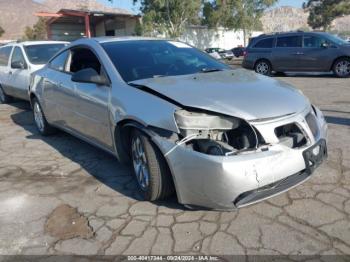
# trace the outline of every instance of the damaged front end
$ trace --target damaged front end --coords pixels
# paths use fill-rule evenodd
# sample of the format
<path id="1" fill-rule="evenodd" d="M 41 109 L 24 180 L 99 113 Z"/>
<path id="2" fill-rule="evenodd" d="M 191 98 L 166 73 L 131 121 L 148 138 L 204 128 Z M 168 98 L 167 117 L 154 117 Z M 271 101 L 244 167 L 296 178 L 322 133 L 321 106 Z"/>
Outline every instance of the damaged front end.
<path id="1" fill-rule="evenodd" d="M 195 151 L 210 155 L 223 156 L 235 155 L 243 151 L 255 150 L 256 149 L 265 143 L 265 142 L 257 130 L 247 122 L 241 119 L 232 117 L 212 114 L 208 114 L 204 112 L 196 112 L 184 110 L 179 110 L 175 112 L 175 119 L 181 135 L 185 140 L 187 145 Z"/>
<path id="2" fill-rule="evenodd" d="M 320 163 L 326 155 L 326 145 L 327 127 L 322 114 L 319 110 L 313 110 L 309 107 L 300 113 L 288 115 L 271 119 L 263 119 L 252 121 L 248 121 L 238 118 L 200 110 L 184 109 L 177 110 L 174 115 L 174 119 L 178 127 L 179 133 L 170 139 L 155 135 L 153 139 L 163 152 L 173 176 L 179 202 L 186 205 L 204 207 L 214 209 L 233 209 L 254 203 L 286 191 L 308 179 L 313 171 Z M 318 161 L 311 170 L 308 165 L 313 161 L 305 158 L 314 148 L 319 148 L 321 152 Z"/>

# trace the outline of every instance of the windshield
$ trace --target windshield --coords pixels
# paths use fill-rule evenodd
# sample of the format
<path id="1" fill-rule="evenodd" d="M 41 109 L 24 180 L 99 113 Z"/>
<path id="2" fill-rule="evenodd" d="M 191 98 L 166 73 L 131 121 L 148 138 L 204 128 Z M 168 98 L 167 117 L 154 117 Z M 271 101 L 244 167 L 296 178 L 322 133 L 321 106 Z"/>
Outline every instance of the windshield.
<path id="1" fill-rule="evenodd" d="M 143 79 L 157 77 L 171 76 L 192 74 L 200 72 L 211 72 L 219 70 L 227 70 L 231 68 L 218 61 L 201 51 L 186 44 L 179 42 L 160 40 L 141 40 L 139 41 L 124 41 L 103 43 L 102 45 L 105 50 L 123 79 L 127 82 Z"/>
<path id="2" fill-rule="evenodd" d="M 330 40 L 335 43 L 339 45 L 348 45 L 349 43 L 345 40 L 337 36 L 331 34 L 327 34 L 327 35 L 329 39 Z"/>
<path id="3" fill-rule="evenodd" d="M 66 45 L 64 44 L 40 44 L 38 45 L 29 45 L 24 47 L 25 51 L 30 62 L 30 63 L 35 64 L 45 64 L 59 51 Z"/>

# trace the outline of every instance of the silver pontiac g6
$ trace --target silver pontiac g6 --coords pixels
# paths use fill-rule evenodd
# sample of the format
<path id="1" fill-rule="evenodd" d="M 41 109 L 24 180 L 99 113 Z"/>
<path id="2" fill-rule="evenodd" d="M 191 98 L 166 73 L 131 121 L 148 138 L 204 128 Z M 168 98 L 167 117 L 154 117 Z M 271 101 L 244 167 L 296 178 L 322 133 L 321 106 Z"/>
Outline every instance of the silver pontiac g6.
<path id="1" fill-rule="evenodd" d="M 245 206 L 284 192 L 308 179 L 315 170 L 327 156 L 327 126 L 320 110 L 311 104 L 301 92 L 285 83 L 241 69 L 233 69 L 202 52 L 182 42 L 142 38 L 96 38 L 78 40 L 61 51 L 43 68 L 32 76 L 29 93 L 36 125 L 42 135 L 49 135 L 57 128 L 63 130 L 111 153 L 122 162 L 131 162 L 141 192 L 146 200 L 153 201 L 164 198 L 176 193 L 179 202 L 189 207 L 216 209 L 233 209 Z"/>

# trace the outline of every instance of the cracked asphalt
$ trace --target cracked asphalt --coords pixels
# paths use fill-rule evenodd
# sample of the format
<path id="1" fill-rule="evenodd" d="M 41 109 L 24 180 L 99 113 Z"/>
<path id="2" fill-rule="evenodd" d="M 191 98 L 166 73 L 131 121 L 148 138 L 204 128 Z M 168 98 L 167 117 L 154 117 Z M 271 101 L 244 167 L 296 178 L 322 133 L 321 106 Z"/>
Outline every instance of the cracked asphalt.
<path id="1" fill-rule="evenodd" d="M 10 105 L 0 105 L 0 255 L 29 254 L 33 255 L 58 254 L 100 255 L 195 254 L 228 255 L 232 254 L 305 255 L 350 255 L 350 79 L 339 79 L 327 76 L 310 76 L 298 75 L 279 78 L 298 87 L 309 97 L 311 101 L 322 109 L 329 123 L 329 159 L 315 173 L 309 181 L 288 192 L 264 202 L 232 212 L 206 211 L 202 210 L 194 211 L 187 210 L 177 203 L 175 198 L 165 201 L 153 203 L 140 201 L 135 182 L 129 168 L 121 165 L 110 155 L 62 132 L 50 137 L 43 138 L 36 131 L 28 104 L 20 101 Z"/>

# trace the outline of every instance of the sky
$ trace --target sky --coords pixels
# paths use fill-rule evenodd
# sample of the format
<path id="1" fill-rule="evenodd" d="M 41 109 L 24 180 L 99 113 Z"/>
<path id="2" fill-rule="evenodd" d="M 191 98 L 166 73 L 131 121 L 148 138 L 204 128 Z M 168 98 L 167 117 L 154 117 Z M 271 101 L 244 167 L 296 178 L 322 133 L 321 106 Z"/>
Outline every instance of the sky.
<path id="1" fill-rule="evenodd" d="M 133 0 L 113 0 L 113 1 L 112 5 L 108 0 L 97 0 L 100 2 L 113 7 L 117 7 L 126 9 L 131 11 L 134 13 L 138 13 L 139 5 L 134 6 L 133 4 Z M 286 6 L 301 7 L 304 0 L 279 0 L 276 6 Z"/>

